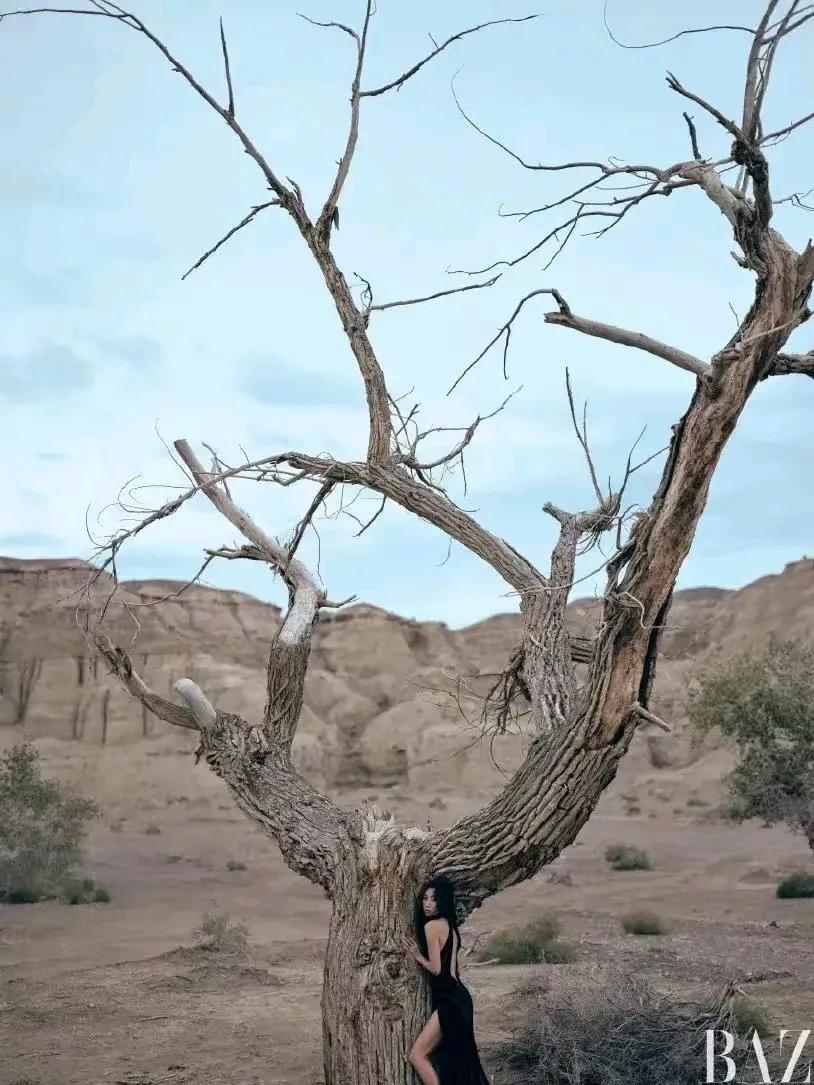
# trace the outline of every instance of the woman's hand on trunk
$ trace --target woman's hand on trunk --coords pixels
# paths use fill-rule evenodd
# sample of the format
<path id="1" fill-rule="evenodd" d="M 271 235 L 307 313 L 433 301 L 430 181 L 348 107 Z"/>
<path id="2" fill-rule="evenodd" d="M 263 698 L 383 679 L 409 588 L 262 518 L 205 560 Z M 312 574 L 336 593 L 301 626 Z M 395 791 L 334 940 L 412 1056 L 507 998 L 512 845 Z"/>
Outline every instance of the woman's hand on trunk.
<path id="1" fill-rule="evenodd" d="M 423 957 L 419 950 L 417 945 L 413 939 L 406 935 L 404 935 L 402 940 L 405 951 L 409 957 L 417 963 L 421 961 Z"/>

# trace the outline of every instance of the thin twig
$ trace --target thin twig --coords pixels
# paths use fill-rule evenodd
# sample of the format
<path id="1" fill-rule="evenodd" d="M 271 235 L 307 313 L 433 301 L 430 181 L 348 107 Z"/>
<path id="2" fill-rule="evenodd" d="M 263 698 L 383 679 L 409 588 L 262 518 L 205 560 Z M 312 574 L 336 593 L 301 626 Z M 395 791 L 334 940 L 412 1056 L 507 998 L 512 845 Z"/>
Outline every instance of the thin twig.
<path id="1" fill-rule="evenodd" d="M 520 300 L 511 316 L 474 360 L 470 363 L 456 379 L 449 389 L 447 395 L 451 394 L 464 378 L 498 342 L 501 338 L 506 337 L 506 346 L 504 350 L 504 373 L 506 353 L 513 323 L 528 301 L 538 296 L 545 295 L 553 296 L 557 302 L 561 312 L 570 313 L 569 307 L 557 290 L 552 288 L 541 288 L 528 294 Z"/>
<path id="2" fill-rule="evenodd" d="M 381 311 L 393 308 L 419 304 L 456 294 L 490 287 L 496 283 L 501 276 L 499 274 L 484 282 L 472 284 L 457 288 L 437 292 L 427 296 L 368 306 L 368 312 Z"/>
<path id="3" fill-rule="evenodd" d="M 249 213 L 235 226 L 230 230 L 213 246 L 202 255 L 181 277 L 183 281 L 195 270 L 199 268 L 205 261 L 215 253 L 235 234 L 253 221 L 259 212 L 271 206 L 279 206 L 279 200 L 274 199 L 262 204 L 255 205 Z"/>
<path id="4" fill-rule="evenodd" d="M 603 19 L 606 30 L 613 43 L 622 48 L 633 50 L 655 48 L 674 41 L 684 36 L 699 34 L 722 30 L 743 32 L 754 35 L 755 29 L 745 26 L 724 24 L 698 28 L 684 29 L 664 39 L 646 43 L 624 43 L 615 36 L 609 24 L 607 13 L 609 0 L 605 0 L 603 8 Z"/>
<path id="5" fill-rule="evenodd" d="M 229 116 L 233 118 L 235 114 L 235 105 L 229 58 L 222 17 L 220 20 L 220 34 L 226 79 L 228 91 L 228 99 L 227 112 Z"/>
<path id="6" fill-rule="evenodd" d="M 401 75 L 388 83 L 375 89 L 362 91 L 361 97 L 373 97 L 381 95 L 395 88 L 399 88 L 433 59 L 455 42 L 480 30 L 499 25 L 522 23 L 535 20 L 541 16 L 542 12 L 522 17 L 492 20 L 467 29 L 452 35 L 425 57 Z"/>

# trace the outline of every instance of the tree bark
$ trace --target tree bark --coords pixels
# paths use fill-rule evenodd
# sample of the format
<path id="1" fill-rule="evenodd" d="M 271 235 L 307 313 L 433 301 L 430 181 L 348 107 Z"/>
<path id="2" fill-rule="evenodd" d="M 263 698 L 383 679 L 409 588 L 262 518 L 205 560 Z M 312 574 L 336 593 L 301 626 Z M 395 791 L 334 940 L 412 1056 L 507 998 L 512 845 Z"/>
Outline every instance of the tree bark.
<path id="1" fill-rule="evenodd" d="M 324 1080 L 331 1085 L 412 1085 L 415 1080 L 407 1053 L 429 1013 L 428 987 L 417 969 L 407 959 L 401 940 L 412 924 L 412 903 L 419 885 L 425 834 L 417 830 L 401 830 L 374 808 L 367 816 L 364 847 L 352 849 L 337 869 L 333 895 L 333 907 L 326 953 L 322 1001 Z"/>

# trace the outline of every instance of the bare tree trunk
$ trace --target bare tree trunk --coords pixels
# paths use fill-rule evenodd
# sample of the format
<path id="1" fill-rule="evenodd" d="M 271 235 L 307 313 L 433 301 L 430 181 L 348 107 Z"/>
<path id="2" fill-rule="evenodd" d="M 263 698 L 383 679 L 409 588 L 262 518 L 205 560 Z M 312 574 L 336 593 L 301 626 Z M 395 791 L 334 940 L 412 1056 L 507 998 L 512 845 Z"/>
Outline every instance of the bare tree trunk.
<path id="1" fill-rule="evenodd" d="M 392 822 L 380 821 L 377 825 L 389 828 L 397 840 L 382 848 L 376 839 L 382 829 L 370 822 L 368 847 L 351 852 L 337 870 L 325 963 L 322 1003 L 325 1082 L 334 1085 L 412 1085 L 415 1079 L 406 1054 L 429 1014 L 428 988 L 406 961 L 402 939 L 412 920 L 410 908 L 417 884 L 410 843 L 392 830 Z"/>

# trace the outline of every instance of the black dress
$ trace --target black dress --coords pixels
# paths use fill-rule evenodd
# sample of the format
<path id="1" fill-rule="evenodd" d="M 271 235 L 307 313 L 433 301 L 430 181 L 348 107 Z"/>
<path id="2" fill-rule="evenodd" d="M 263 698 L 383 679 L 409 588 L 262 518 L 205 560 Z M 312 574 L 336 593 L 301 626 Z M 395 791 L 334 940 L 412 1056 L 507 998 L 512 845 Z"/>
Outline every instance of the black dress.
<path id="1" fill-rule="evenodd" d="M 442 1039 L 432 1054 L 431 1061 L 442 1085 L 490 1085 L 481 1064 L 474 1036 L 474 1012 L 472 998 L 466 986 L 452 973 L 453 944 L 455 947 L 456 973 L 460 938 L 455 939 L 451 928 L 441 952 L 441 969 L 438 975 L 428 972 L 431 989 L 432 1009 L 438 1013 Z"/>

